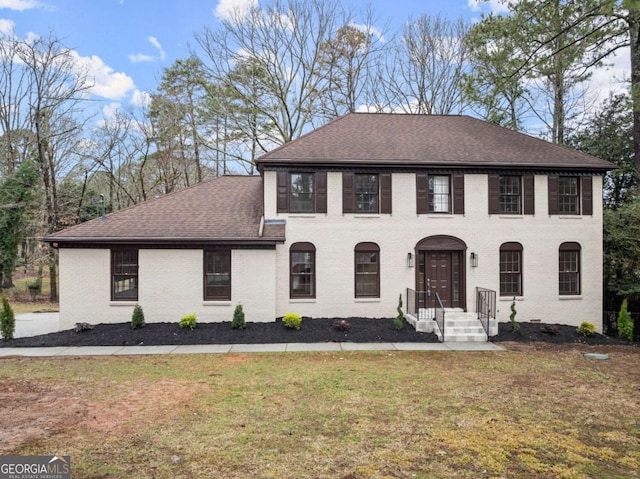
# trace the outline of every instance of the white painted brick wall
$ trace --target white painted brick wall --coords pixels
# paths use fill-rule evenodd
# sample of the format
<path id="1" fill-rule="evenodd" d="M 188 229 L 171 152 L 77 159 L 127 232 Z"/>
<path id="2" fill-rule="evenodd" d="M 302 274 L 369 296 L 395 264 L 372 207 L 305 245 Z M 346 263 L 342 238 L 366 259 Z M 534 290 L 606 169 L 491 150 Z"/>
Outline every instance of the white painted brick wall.
<path id="1" fill-rule="evenodd" d="M 146 322 L 177 322 L 185 314 L 196 313 L 200 322 L 231 321 L 236 304 L 242 303 L 247 321 L 258 322 L 272 321 L 275 317 L 275 250 L 232 250 L 232 300 L 217 302 L 203 300 L 203 250 L 140 249 L 139 254 L 139 297 L 137 303 L 143 306 Z M 61 329 L 71 329 L 76 322 L 103 323 L 129 322 L 136 302 L 111 302 L 110 297 L 110 251 L 106 249 L 71 249 L 61 248 L 60 253 L 60 319 Z"/>
<path id="2" fill-rule="evenodd" d="M 591 321 L 601 330 L 602 288 L 602 208 L 599 199 L 602 194 L 601 177 L 593 177 L 594 216 L 548 216 L 546 176 L 536 176 L 536 215 L 530 216 L 488 215 L 488 175 L 465 174 L 465 215 L 416 215 L 415 174 L 393 173 L 393 215 L 342 215 L 341 172 L 328 173 L 328 213 L 307 215 L 277 214 L 275 208 L 276 191 L 275 172 L 265 172 L 265 209 L 267 218 L 283 218 L 287 220 L 287 242 L 277 250 L 277 316 L 290 311 L 314 317 L 333 316 L 394 317 L 399 293 L 405 293 L 407 287 L 415 288 L 415 270 L 406 266 L 406 257 L 423 238 L 434 235 L 450 235 L 463 240 L 467 246 L 467 309 L 475 310 L 475 287 L 479 286 L 499 291 L 499 248 L 502 243 L 516 241 L 523 245 L 523 277 L 524 295 L 517 300 L 518 321 L 540 319 L 546 322 L 578 325 L 583 321 Z M 317 276 L 316 300 L 293 300 L 289 298 L 289 246 L 298 241 L 312 242 L 316 248 Z M 354 298 L 354 246 L 363 241 L 378 243 L 381 251 L 381 297 L 376 300 L 361 301 Z M 558 247 L 565 241 L 579 242 L 582 249 L 582 294 L 578 297 L 561 297 L 558 293 Z M 498 300 L 498 320 L 509 320 L 511 297 Z M 479 254 L 479 267 L 470 268 L 469 255 L 472 251 Z"/>

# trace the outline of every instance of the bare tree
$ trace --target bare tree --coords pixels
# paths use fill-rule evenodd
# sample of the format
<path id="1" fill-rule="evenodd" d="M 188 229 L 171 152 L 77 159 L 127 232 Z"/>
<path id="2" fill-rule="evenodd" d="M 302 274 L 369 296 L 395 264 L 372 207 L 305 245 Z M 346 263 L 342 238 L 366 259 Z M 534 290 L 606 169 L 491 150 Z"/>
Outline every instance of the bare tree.
<path id="1" fill-rule="evenodd" d="M 76 144 L 84 126 L 80 119 L 81 105 L 91 85 L 88 81 L 86 73 L 81 70 L 72 51 L 64 46 L 53 34 L 48 36 L 25 40 L 7 39 L 16 59 L 21 63 L 25 80 L 28 86 L 19 109 L 23 114 L 28 115 L 28 126 L 35 138 L 35 156 L 43 181 L 45 204 L 45 233 L 55 232 L 61 228 L 60 213 L 57 188 L 59 176 L 64 171 L 64 162 L 71 144 Z M 55 249 L 51 249 L 49 255 L 49 264 L 51 283 L 51 301 L 57 300 L 57 265 Z"/>
<path id="2" fill-rule="evenodd" d="M 422 15 L 416 20 L 407 23 L 401 37 L 396 40 L 394 51 L 389 60 L 382 65 L 377 75 L 377 104 L 379 109 L 421 114 L 448 114 L 461 112 L 463 105 L 463 95 L 462 74 L 467 56 L 464 39 L 468 31 L 468 25 L 462 20 L 452 22 L 441 16 Z"/>
<path id="3" fill-rule="evenodd" d="M 339 27 L 348 23 L 348 18 L 335 0 L 277 0 L 269 6 L 262 8 L 256 6 L 245 15 L 238 12 L 230 18 L 222 19 L 219 29 L 206 28 L 196 36 L 206 64 L 214 82 L 245 108 L 258 112 L 265 121 L 258 125 L 239 124 L 233 126 L 245 130 L 245 136 L 253 136 L 257 146 L 261 151 L 292 140 L 313 126 L 317 120 L 318 104 L 324 81 L 320 74 L 321 46 L 330 40 Z M 250 62 L 253 71 L 259 74 L 243 82 L 232 81 L 235 68 L 244 62 Z M 261 95 L 255 96 L 256 87 L 260 89 Z"/>

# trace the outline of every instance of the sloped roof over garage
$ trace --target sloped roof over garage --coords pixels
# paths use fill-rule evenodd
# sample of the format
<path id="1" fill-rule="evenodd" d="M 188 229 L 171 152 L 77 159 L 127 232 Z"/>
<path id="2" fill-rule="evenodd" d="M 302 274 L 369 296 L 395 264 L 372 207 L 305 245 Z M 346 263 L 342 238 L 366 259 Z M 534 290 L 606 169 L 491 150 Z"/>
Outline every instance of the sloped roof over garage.
<path id="1" fill-rule="evenodd" d="M 44 240 L 51 243 L 142 244 L 203 243 L 272 243 L 284 241 L 285 224 L 263 224 L 263 193 L 262 178 L 255 176 L 222 176 L 173 193 L 161 196 L 108 215 L 105 219 L 97 218 L 50 235 Z"/>

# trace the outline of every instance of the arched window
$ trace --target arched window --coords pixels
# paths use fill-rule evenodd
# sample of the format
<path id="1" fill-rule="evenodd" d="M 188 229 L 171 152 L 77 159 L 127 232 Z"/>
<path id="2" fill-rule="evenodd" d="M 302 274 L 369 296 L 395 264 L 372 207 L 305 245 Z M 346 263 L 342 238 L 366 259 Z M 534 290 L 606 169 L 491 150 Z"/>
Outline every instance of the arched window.
<path id="1" fill-rule="evenodd" d="M 354 249 L 355 257 L 355 298 L 370 297 L 380 297 L 380 247 L 375 243 L 363 242 L 357 244 Z"/>
<path id="2" fill-rule="evenodd" d="M 579 244 L 575 242 L 565 242 L 560 245 L 559 252 L 559 295 L 580 295 L 580 273 L 581 263 L 580 258 L 581 248 Z"/>
<path id="3" fill-rule="evenodd" d="M 316 268 L 315 261 L 316 251 L 315 247 L 312 243 L 304 242 L 299 242 L 291 245 L 290 250 L 290 298 L 315 298 L 316 275 L 315 277 Z"/>
<path id="4" fill-rule="evenodd" d="M 523 291 L 522 257 L 523 249 L 521 244 L 516 242 L 507 242 L 500 245 L 500 296 L 523 296 Z"/>

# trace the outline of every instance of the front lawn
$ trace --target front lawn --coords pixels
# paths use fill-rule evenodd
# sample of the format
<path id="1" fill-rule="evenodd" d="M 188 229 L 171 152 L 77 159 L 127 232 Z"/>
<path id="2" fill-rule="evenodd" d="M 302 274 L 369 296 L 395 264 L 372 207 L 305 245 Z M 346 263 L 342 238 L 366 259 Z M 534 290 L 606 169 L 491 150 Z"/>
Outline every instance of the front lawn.
<path id="1" fill-rule="evenodd" d="M 574 346 L 556 346 L 545 349 L 495 353 L 417 352 L 308 353 L 66 358 L 0 358 L 0 455 L 71 455 L 73 477 L 197 478 L 201 477 L 252 478 L 626 478 L 637 477 L 640 465 L 640 349 L 631 346 L 604 347 L 611 357 L 606 361 L 588 359 Z"/>

